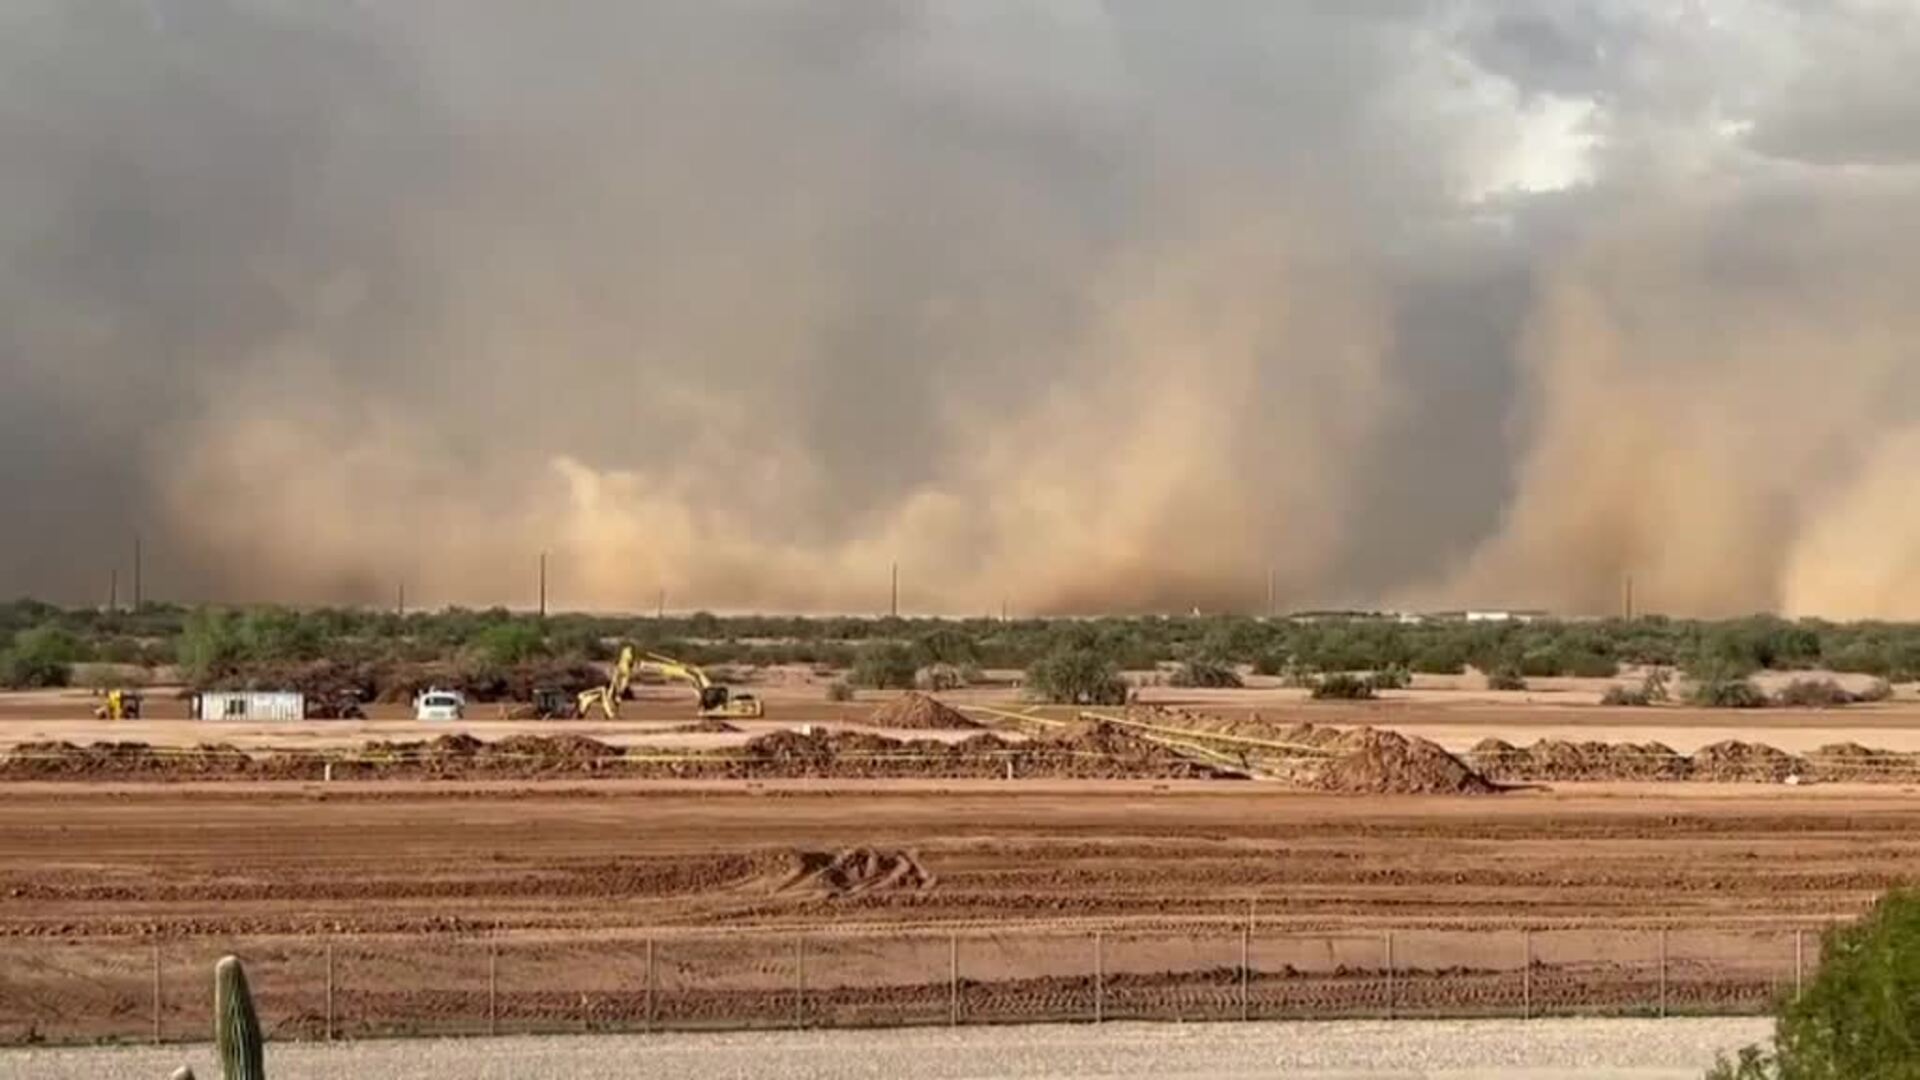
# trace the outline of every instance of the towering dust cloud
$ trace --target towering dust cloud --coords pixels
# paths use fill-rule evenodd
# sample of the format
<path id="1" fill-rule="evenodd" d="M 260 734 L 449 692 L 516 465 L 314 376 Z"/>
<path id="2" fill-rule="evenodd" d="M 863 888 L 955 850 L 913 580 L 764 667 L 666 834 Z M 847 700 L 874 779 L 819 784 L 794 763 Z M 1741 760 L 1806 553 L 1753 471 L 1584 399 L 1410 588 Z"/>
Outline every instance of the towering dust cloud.
<path id="1" fill-rule="evenodd" d="M 0 536 L 0 590 L 88 601 L 140 530 L 155 591 L 190 599 L 375 602 L 402 580 L 415 603 L 530 603 L 534 552 L 550 550 L 562 606 L 639 610 L 664 586 L 676 602 L 720 609 L 875 610 L 899 561 L 905 609 L 956 613 L 1260 609 L 1272 573 L 1281 604 L 1506 604 L 1611 611 L 1626 573 L 1651 607 L 1683 611 L 1920 615 L 1920 516 L 1904 508 L 1902 482 L 1920 461 L 1912 305 L 1920 102 L 1901 75 L 1920 54 L 1915 18 L 1889 8 L 1735 4 L 1709 18 L 1648 4 L 1441 6 L 1105 3 L 292 5 L 256 0 L 22 1 L 0 20 L 0 498 L 17 510 Z"/>

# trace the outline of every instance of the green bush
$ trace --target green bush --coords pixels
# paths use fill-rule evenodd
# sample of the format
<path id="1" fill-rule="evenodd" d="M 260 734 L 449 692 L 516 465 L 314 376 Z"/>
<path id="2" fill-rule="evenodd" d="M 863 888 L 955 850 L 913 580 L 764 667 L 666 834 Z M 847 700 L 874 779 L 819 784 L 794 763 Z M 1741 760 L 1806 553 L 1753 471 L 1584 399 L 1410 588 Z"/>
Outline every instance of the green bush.
<path id="1" fill-rule="evenodd" d="M 919 667 L 913 649 L 899 642 L 883 641 L 868 644 L 858 651 L 848 679 L 855 686 L 878 689 L 913 689 Z"/>
<path id="2" fill-rule="evenodd" d="M 1123 705 L 1128 697 L 1128 688 L 1114 660 L 1099 649 L 1085 645 L 1069 645 L 1050 652 L 1027 670 L 1027 682 L 1030 692 L 1042 700 L 1055 703 L 1082 705 Z"/>
<path id="3" fill-rule="evenodd" d="M 1169 686 L 1188 688 L 1238 688 L 1244 685 L 1241 677 L 1232 665 L 1216 659 L 1196 658 L 1178 665 L 1166 681 Z"/>
<path id="4" fill-rule="evenodd" d="M 1854 704 L 1855 697 L 1832 679 L 1795 679 L 1776 693 L 1775 700 L 1781 706 L 1803 708 L 1832 708 Z"/>
<path id="5" fill-rule="evenodd" d="M 1767 696 L 1751 681 L 1744 678 L 1719 678 L 1695 682 L 1688 691 L 1687 699 L 1689 703 L 1700 707 L 1737 709 L 1762 708 L 1767 704 Z"/>
<path id="6" fill-rule="evenodd" d="M 1619 663 L 1614 657 L 1596 652 L 1581 650 L 1566 654 L 1564 673 L 1577 678 L 1613 678 L 1619 673 Z"/>
<path id="7" fill-rule="evenodd" d="M 831 702 L 849 702 L 856 699 L 856 689 L 851 684 L 844 680 L 834 680 L 826 686 L 826 699 Z"/>
<path id="8" fill-rule="evenodd" d="M 1468 665 L 1467 651 L 1462 643 L 1455 641 L 1435 641 L 1413 652 L 1408 666 L 1415 673 L 1438 675 L 1463 675 Z"/>
<path id="9" fill-rule="evenodd" d="M 1734 1060 L 1722 1060 L 1708 1075 L 1708 1080 L 1913 1080 L 1920 1077 L 1920 895 L 1900 890 L 1885 897 L 1857 923 L 1835 928 L 1826 933 L 1819 966 L 1804 990 L 1781 1008 L 1770 1048 L 1748 1047 Z"/>
<path id="10" fill-rule="evenodd" d="M 1319 679 L 1312 688 L 1311 697 L 1316 700 L 1370 700 L 1376 696 L 1375 687 L 1371 680 L 1347 672 L 1338 672 Z"/>
<path id="11" fill-rule="evenodd" d="M 495 669 L 507 669 L 546 655 L 546 643 L 541 627 L 526 621 L 514 621 L 491 626 L 479 632 L 472 640 L 470 649 L 480 665 Z"/>
<path id="12" fill-rule="evenodd" d="M 1410 688 L 1412 684 L 1412 673 L 1406 666 L 1394 664 L 1372 673 L 1368 680 L 1375 690 L 1402 690 Z"/>
<path id="13" fill-rule="evenodd" d="M 0 684 L 16 689 L 64 687 L 71 683 L 73 664 L 80 658 L 82 650 L 75 636 L 60 627 L 43 625 L 18 633 L 8 649 L 0 653 Z"/>
<path id="14" fill-rule="evenodd" d="M 1520 669 L 1512 665 L 1500 665 L 1489 671 L 1486 677 L 1487 689 L 1491 691 L 1523 691 L 1528 689 L 1528 681 Z"/>

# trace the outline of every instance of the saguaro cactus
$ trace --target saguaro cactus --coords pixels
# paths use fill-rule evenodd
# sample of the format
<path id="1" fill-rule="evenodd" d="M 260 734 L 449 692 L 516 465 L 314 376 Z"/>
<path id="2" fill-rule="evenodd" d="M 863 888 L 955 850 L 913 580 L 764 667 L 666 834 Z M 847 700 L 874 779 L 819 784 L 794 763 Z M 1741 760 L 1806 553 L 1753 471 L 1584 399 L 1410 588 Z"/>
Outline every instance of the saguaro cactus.
<path id="1" fill-rule="evenodd" d="M 219 961 L 215 970 L 215 1038 L 224 1080 L 265 1080 L 263 1037 L 242 964 L 236 956 L 226 956 Z"/>
<path id="2" fill-rule="evenodd" d="M 214 1026 L 216 1049 L 220 1059 L 223 1080 L 265 1080 L 264 1059 L 264 1041 L 242 964 L 236 956 L 226 956 L 215 967 Z M 183 1066 L 172 1074 L 171 1080 L 197 1080 L 192 1068 Z"/>

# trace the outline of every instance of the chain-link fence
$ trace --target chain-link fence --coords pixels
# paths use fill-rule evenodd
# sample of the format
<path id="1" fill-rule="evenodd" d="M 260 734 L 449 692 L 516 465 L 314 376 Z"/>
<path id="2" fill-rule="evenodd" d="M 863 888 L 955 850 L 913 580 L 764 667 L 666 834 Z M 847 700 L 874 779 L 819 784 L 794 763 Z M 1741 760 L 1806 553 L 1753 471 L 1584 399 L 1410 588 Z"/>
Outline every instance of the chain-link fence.
<path id="1" fill-rule="evenodd" d="M 1298 933 L 1238 924 L 1176 929 L 1033 930 L 873 933 L 678 932 L 660 936 L 378 937 L 0 941 L 0 1043 L 199 1040 L 210 1030 L 212 965 L 227 952 L 245 958 L 269 1037 L 305 1040 L 403 1036 L 1140 1020 L 1200 1020 L 1760 1013 L 1796 989 L 1817 960 L 1818 933 L 1798 930 L 1440 930 Z"/>

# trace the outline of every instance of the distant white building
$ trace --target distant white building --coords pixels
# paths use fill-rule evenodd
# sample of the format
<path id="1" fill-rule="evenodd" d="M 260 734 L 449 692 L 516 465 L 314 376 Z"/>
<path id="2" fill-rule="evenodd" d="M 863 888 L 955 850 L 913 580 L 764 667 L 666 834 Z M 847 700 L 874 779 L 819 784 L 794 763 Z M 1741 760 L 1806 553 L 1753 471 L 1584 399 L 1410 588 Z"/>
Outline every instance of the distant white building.
<path id="1" fill-rule="evenodd" d="M 194 717 L 203 720 L 302 720 L 306 715 L 304 694 L 290 691 L 212 691 L 201 693 L 194 698 Z"/>
<path id="2" fill-rule="evenodd" d="M 1470 610 L 1463 613 L 1466 622 L 1512 622 L 1529 623 L 1547 617 L 1547 613 L 1538 611 L 1482 610 Z"/>

